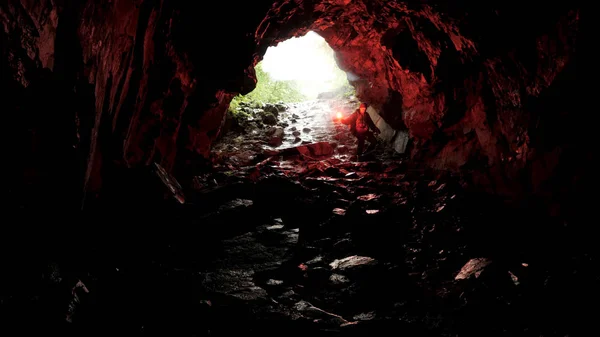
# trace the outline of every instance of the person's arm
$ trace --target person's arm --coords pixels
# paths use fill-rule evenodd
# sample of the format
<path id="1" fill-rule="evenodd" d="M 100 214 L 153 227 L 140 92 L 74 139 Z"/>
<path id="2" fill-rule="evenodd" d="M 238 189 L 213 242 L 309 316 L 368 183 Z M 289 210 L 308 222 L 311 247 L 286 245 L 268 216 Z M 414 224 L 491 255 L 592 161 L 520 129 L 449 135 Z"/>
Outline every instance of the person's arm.
<path id="1" fill-rule="evenodd" d="M 341 121 L 343 124 L 350 125 L 355 121 L 356 117 L 356 112 L 355 112 L 350 115 L 342 119 Z"/>
<path id="2" fill-rule="evenodd" d="M 372 120 L 369 114 L 365 112 L 366 116 L 367 123 L 371 129 L 375 131 L 375 132 L 379 134 L 381 131 L 379 129 Z"/>

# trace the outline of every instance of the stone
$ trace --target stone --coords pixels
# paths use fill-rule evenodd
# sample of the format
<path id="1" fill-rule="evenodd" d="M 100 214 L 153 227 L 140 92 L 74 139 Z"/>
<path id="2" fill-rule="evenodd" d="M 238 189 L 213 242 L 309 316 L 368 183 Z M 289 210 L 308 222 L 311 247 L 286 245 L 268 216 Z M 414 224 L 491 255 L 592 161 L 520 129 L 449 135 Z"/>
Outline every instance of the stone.
<path id="1" fill-rule="evenodd" d="M 253 205 L 253 201 L 252 200 L 244 199 L 234 199 L 230 201 L 223 204 L 223 205 L 219 206 L 219 212 L 223 212 L 235 210 L 241 208 L 247 208 L 252 206 Z"/>
<path id="2" fill-rule="evenodd" d="M 272 114 L 276 117 L 277 117 L 279 113 L 279 109 L 275 105 L 268 103 L 264 105 L 264 111 Z"/>
<path id="3" fill-rule="evenodd" d="M 346 276 L 334 273 L 330 276 L 329 281 L 333 284 L 337 285 L 349 283 L 350 281 Z"/>
<path id="4" fill-rule="evenodd" d="M 396 134 L 393 139 L 393 146 L 395 151 L 399 153 L 405 153 L 409 140 L 409 134 L 407 131 L 401 130 L 396 132 Z"/>
<path id="5" fill-rule="evenodd" d="M 323 261 L 323 257 L 322 256 L 318 256 L 313 259 L 306 262 L 305 264 L 308 265 L 316 264 Z"/>
<path id="6" fill-rule="evenodd" d="M 297 147 L 297 149 L 300 154 L 312 157 L 328 156 L 332 155 L 334 150 L 331 146 L 329 142 L 324 142 L 312 143 L 308 142 L 308 143 L 302 146 Z"/>
<path id="7" fill-rule="evenodd" d="M 262 121 L 264 124 L 271 125 L 276 125 L 277 123 L 277 118 L 274 114 L 270 113 L 264 113 L 262 117 Z"/>
<path id="8" fill-rule="evenodd" d="M 381 196 L 373 193 L 369 193 L 371 194 L 362 195 L 358 197 L 357 196 L 357 200 L 364 201 L 370 201 L 376 199 L 377 199 Z"/>
<path id="9" fill-rule="evenodd" d="M 345 209 L 339 208 L 334 208 L 332 212 L 337 215 L 345 215 L 346 211 Z"/>
<path id="10" fill-rule="evenodd" d="M 271 279 L 267 280 L 266 284 L 272 286 L 282 285 L 284 282 L 282 280 L 278 280 Z"/>
<path id="11" fill-rule="evenodd" d="M 372 312 L 363 313 L 356 315 L 353 318 L 354 320 L 361 321 L 373 320 L 376 316 L 375 312 L 371 311 Z"/>
<path id="12" fill-rule="evenodd" d="M 330 267 L 333 269 L 345 270 L 360 266 L 371 265 L 376 264 L 376 260 L 369 257 L 359 256 L 353 255 L 355 256 L 351 256 L 341 259 L 337 259 L 330 263 Z"/>
<path id="13" fill-rule="evenodd" d="M 283 142 L 284 132 L 283 128 L 279 127 L 275 127 L 277 128 L 274 128 L 270 136 L 269 142 L 268 142 L 270 146 L 275 147 L 280 146 Z"/>
<path id="14" fill-rule="evenodd" d="M 486 267 L 492 263 L 491 259 L 483 258 L 475 258 L 470 260 L 461 268 L 460 272 L 456 275 L 455 280 L 463 280 L 468 278 L 473 277 L 477 278 Z"/>

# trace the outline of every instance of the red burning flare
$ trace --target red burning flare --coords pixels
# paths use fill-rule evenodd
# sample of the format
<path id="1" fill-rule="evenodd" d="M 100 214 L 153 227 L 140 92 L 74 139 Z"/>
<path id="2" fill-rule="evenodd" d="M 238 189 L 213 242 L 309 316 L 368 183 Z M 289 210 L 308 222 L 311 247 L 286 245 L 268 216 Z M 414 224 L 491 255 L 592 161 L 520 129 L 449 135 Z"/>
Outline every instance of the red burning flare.
<path id="1" fill-rule="evenodd" d="M 337 119 L 342 119 L 343 116 L 341 112 L 337 112 Z"/>

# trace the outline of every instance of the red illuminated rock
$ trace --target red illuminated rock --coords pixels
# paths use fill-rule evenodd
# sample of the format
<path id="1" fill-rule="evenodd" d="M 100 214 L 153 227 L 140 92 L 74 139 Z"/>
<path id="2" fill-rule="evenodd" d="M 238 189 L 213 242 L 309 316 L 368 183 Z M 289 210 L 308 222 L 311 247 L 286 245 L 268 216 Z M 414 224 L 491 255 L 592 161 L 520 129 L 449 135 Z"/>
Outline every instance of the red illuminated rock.
<path id="1" fill-rule="evenodd" d="M 408 128 L 410 157 L 417 163 L 441 169 L 469 170 L 473 181 L 500 193 L 528 191 L 551 196 L 553 190 L 548 181 L 566 165 L 576 165 L 573 161 L 558 160 L 572 151 L 579 151 L 576 158 L 587 158 L 584 135 L 590 126 L 578 126 L 572 116 L 581 97 L 576 85 L 575 44 L 578 40 L 579 8 L 575 1 L 553 6 L 523 6 L 517 2 L 485 3 L 469 6 L 439 1 L 422 3 L 375 0 L 344 1 L 330 0 L 261 1 L 232 6 L 217 2 L 209 4 L 213 14 L 200 19 L 192 2 L 84 1 L 63 3 L 46 0 L 11 2 L 0 6 L 0 61 L 3 88 L 10 88 L 11 96 L 4 103 L 5 124 L 12 126 L 5 136 L 21 140 L 9 157 L 53 158 L 82 172 L 68 175 L 79 179 L 88 197 L 100 190 L 110 166 L 133 167 L 157 162 L 170 173 L 192 176 L 209 155 L 212 143 L 219 135 L 230 100 L 237 94 L 252 91 L 256 82 L 253 68 L 270 45 L 313 29 L 335 49 L 338 65 L 347 72 L 359 98 L 377 108 L 386 122 L 395 128 Z M 31 172 L 25 180 L 46 177 L 42 160 L 22 163 L 16 170 Z M 42 68 L 52 69 L 56 84 L 41 84 L 36 71 Z M 235 30 L 219 30 L 224 19 L 235 24 Z M 39 93 L 52 91 L 56 101 L 49 102 Z M 46 148 L 34 150 L 34 144 L 51 144 Z M 55 134 L 65 135 L 65 141 L 57 142 Z M 43 88 L 34 92 L 32 83 Z M 29 104 L 22 104 L 30 93 Z"/>

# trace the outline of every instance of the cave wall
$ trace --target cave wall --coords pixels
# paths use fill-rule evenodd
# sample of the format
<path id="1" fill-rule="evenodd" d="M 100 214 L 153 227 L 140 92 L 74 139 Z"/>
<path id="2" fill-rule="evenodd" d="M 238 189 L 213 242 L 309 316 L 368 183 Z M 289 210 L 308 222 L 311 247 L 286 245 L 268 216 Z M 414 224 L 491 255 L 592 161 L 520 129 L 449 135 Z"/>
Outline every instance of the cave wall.
<path id="1" fill-rule="evenodd" d="M 583 99 L 576 80 L 576 46 L 579 42 L 579 4 L 574 2 L 549 5 L 536 1 L 524 5 L 513 1 L 497 2 L 464 1 L 457 3 L 434 2 L 356 1 L 326 1 L 286 1 L 271 10 L 261 27 L 260 40 L 269 45 L 288 38 L 287 32 L 299 25 L 315 31 L 324 37 L 336 52 L 339 67 L 359 78 L 354 82 L 359 98 L 378 108 L 387 122 L 398 130 L 408 129 L 411 139 L 411 157 L 415 163 L 439 169 L 464 172 L 471 182 L 491 192 L 510 197 L 538 195 L 553 198 L 561 188 L 550 178 L 566 171 L 561 166 L 581 164 L 576 160 L 565 165 L 566 152 L 579 151 L 574 157 L 588 156 L 589 144 L 581 141 L 576 126 L 564 122 L 577 112 L 576 104 Z"/>
<path id="2" fill-rule="evenodd" d="M 15 195 L 14 204 L 41 206 L 50 195 L 59 191 L 72 196 L 70 207 L 79 207 L 80 200 L 95 196 L 105 184 L 102 178 L 111 177 L 122 168 L 142 166 L 155 161 L 170 171 L 184 172 L 203 163 L 203 158 L 208 156 L 211 141 L 216 138 L 227 106 L 234 93 L 247 92 L 255 86 L 255 79 L 252 64 L 255 45 L 250 37 L 272 3 L 267 1 L 231 5 L 223 3 L 197 5 L 187 1 L 136 0 L 112 0 L 100 1 L 10 0 L 0 3 L 1 40 L 0 59 L 3 87 L 8 88 L 2 109 L 12 127 L 3 135 L 7 141 L 18 141 L 9 151 L 16 164 L 9 169 L 14 178 L 8 191 Z M 32 193 L 40 196 L 33 202 Z M 25 192 L 24 186 L 29 187 L 31 193 Z M 41 197 L 40 190 L 49 191 Z"/>
<path id="3" fill-rule="evenodd" d="M 572 118 L 580 94 L 576 86 L 576 43 L 580 43 L 578 2 L 572 2 L 548 6 L 537 0 L 525 6 L 515 1 L 495 2 L 463 1 L 459 3 L 361 0 L 290 0 L 229 4 L 217 2 L 204 6 L 185 1 L 137 0 L 111 0 L 99 1 L 11 0 L 0 4 L 0 65 L 3 87 L 9 88 L 2 107 L 11 127 L 3 136 L 20 144 L 7 150 L 14 160 L 11 192 L 27 199 L 24 187 L 77 191 L 73 200 L 95 195 L 115 170 L 156 162 L 180 177 L 190 176 L 201 165 L 220 129 L 228 103 L 235 94 L 249 92 L 256 85 L 252 66 L 260 60 L 267 47 L 310 30 L 318 32 L 336 50 L 339 66 L 353 75 L 359 97 L 377 108 L 391 127 L 408 130 L 411 138 L 410 151 L 415 164 L 466 172 L 475 183 L 494 192 L 512 196 L 524 192 L 555 195 L 553 176 L 572 169 L 559 166 L 569 158 L 590 157 Z"/>

